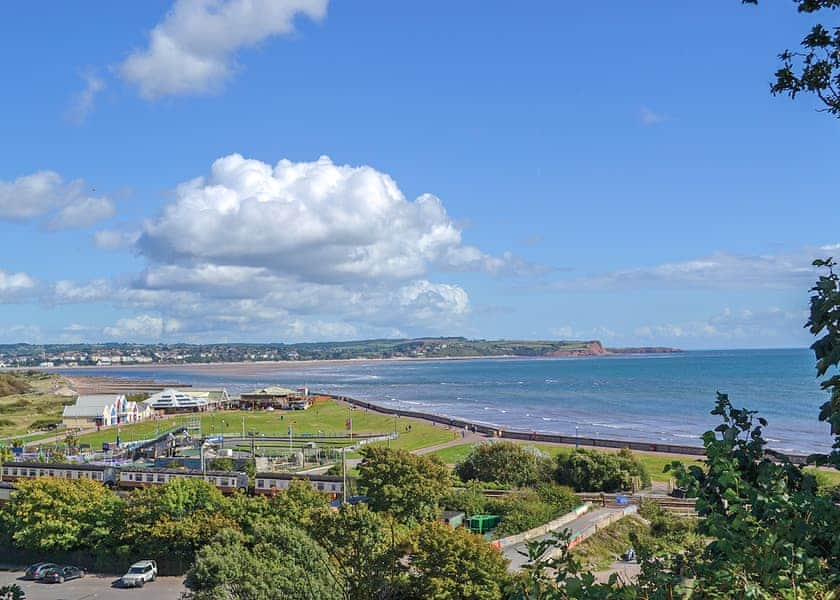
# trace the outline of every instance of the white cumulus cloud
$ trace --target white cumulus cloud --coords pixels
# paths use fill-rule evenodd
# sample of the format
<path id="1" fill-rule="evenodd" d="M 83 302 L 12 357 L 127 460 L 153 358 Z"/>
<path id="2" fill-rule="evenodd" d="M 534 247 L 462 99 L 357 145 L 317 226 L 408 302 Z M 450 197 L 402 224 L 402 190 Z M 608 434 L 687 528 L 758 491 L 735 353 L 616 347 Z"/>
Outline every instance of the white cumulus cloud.
<path id="1" fill-rule="evenodd" d="M 12 302 L 26 298 L 35 292 L 38 286 L 37 282 L 29 275 L 23 272 L 13 273 L 0 269 L 0 302 Z"/>
<path id="2" fill-rule="evenodd" d="M 152 99 L 164 96 L 208 92 L 219 88 L 233 72 L 236 52 L 241 48 L 253 46 L 270 37 L 293 33 L 295 17 L 301 16 L 318 21 L 326 15 L 327 0 L 177 0 L 161 22 L 150 31 L 148 47 L 132 53 L 119 67 L 123 78 L 138 86 L 142 96 Z"/>
<path id="3" fill-rule="evenodd" d="M 601 291 L 655 289 L 766 289 L 805 288 L 815 279 L 816 271 L 811 265 L 813 259 L 824 254 L 819 250 L 807 248 L 790 254 L 741 255 L 721 252 L 691 260 L 619 270 L 556 282 L 552 287 L 566 291 Z"/>
<path id="4" fill-rule="evenodd" d="M 161 339 L 164 334 L 176 333 L 181 327 L 180 322 L 174 319 L 167 319 L 157 316 L 143 314 L 135 317 L 120 319 L 113 325 L 104 328 L 103 333 L 106 337 L 118 340 L 136 340 L 140 339 L 151 340 Z"/>
<path id="5" fill-rule="evenodd" d="M 437 197 L 427 193 L 410 202 L 391 177 L 372 168 L 335 165 L 327 156 L 313 162 L 280 161 L 274 166 L 234 154 L 214 161 L 209 175 L 179 185 L 174 202 L 166 206 L 159 218 L 147 222 L 138 245 L 155 263 L 213 263 L 267 268 L 272 272 L 320 282 L 359 280 L 404 279 L 422 276 L 430 265 L 456 269 L 482 269 L 492 272 L 502 270 L 511 257 L 495 258 L 462 243 L 461 234 Z"/>
<path id="6" fill-rule="evenodd" d="M 126 249 L 131 247 L 136 243 L 140 236 L 140 231 L 125 231 L 106 229 L 94 232 L 93 236 L 94 244 L 101 249 L 111 251 Z"/>
<path id="7" fill-rule="evenodd" d="M 106 85 L 104 80 L 98 74 L 93 71 L 87 71 L 83 76 L 85 86 L 76 96 L 71 107 L 68 115 L 71 120 L 76 123 L 82 123 L 94 107 L 95 99 L 98 94 L 105 89 Z"/>
<path id="8" fill-rule="evenodd" d="M 47 224 L 48 228 L 53 230 L 88 227 L 96 223 L 113 217 L 116 211 L 114 204 L 111 200 L 105 197 L 86 197 L 69 204 L 63 208 L 49 220 Z"/>
<path id="9" fill-rule="evenodd" d="M 89 226 L 114 215 L 115 209 L 112 201 L 106 197 L 92 197 L 83 192 L 85 185 L 82 180 L 66 181 L 56 172 L 46 170 L 19 177 L 12 181 L 0 181 L 0 219 L 12 221 L 26 221 L 47 217 L 46 226 L 50 229 L 63 229 Z"/>

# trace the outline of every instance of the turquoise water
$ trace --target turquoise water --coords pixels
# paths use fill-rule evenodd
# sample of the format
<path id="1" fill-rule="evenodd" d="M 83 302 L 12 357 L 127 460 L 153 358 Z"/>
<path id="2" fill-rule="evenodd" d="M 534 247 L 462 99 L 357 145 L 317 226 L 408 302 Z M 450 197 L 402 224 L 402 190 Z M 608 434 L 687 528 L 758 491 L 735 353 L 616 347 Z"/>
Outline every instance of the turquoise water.
<path id="1" fill-rule="evenodd" d="M 717 391 L 728 393 L 736 406 L 758 410 L 770 422 L 765 434 L 775 449 L 791 452 L 825 451 L 832 443 L 827 425 L 817 422 L 818 409 L 826 397 L 815 378 L 813 354 L 807 349 L 779 350 L 698 351 L 675 354 L 572 359 L 499 359 L 301 364 L 288 367 L 253 365 L 247 375 L 216 374 L 208 370 L 143 368 L 95 370 L 104 374 L 172 380 L 198 385 L 224 385 L 233 393 L 272 383 L 292 387 L 306 384 L 313 390 L 346 395 L 384 405 L 463 418 L 516 429 L 575 434 L 610 438 L 699 444 L 699 436 L 719 422 L 709 414 Z"/>

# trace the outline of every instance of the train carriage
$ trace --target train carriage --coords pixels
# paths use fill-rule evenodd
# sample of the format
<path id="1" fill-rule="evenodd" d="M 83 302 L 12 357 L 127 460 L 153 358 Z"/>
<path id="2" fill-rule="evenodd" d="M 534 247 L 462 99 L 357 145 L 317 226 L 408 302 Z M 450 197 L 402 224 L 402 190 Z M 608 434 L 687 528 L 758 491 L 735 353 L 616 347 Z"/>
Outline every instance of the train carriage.
<path id="1" fill-rule="evenodd" d="M 206 471 L 163 468 L 152 468 L 129 466 L 115 467 L 104 465 L 80 464 L 57 464 L 34 462 L 11 462 L 2 464 L 0 475 L 0 481 L 11 483 L 21 480 L 48 477 L 68 479 L 90 479 L 121 490 L 129 490 L 165 484 L 179 478 L 199 478 L 213 485 L 223 493 L 248 492 L 250 487 L 247 474 L 231 471 Z M 257 473 L 252 491 L 257 495 L 272 495 L 280 491 L 288 489 L 294 479 L 299 479 L 309 482 L 313 489 L 326 494 L 331 500 L 343 495 L 343 481 L 341 477 L 326 475 L 306 475 L 290 473 L 273 473 L 263 472 Z"/>
<path id="2" fill-rule="evenodd" d="M 191 478 L 203 479 L 224 493 L 232 493 L 238 490 L 246 492 L 248 488 L 248 480 L 247 475 L 238 472 L 216 471 L 204 471 L 160 468 L 122 467 L 119 473 L 119 489 L 131 489 L 164 484 L 176 479 Z"/>
<path id="3" fill-rule="evenodd" d="M 308 481 L 314 489 L 323 493 L 334 499 L 343 494 L 343 477 L 327 475 L 305 475 L 290 473 L 280 473 L 262 472 L 256 474 L 254 492 L 258 495 L 272 495 L 279 491 L 288 489 L 294 479 Z"/>
<path id="4" fill-rule="evenodd" d="M 50 477 L 66 479 L 90 479 L 110 486 L 116 483 L 116 469 L 105 465 L 74 464 L 66 463 L 59 464 L 35 462 L 12 462 L 2 464 L 2 481 L 8 482 L 43 477 Z"/>

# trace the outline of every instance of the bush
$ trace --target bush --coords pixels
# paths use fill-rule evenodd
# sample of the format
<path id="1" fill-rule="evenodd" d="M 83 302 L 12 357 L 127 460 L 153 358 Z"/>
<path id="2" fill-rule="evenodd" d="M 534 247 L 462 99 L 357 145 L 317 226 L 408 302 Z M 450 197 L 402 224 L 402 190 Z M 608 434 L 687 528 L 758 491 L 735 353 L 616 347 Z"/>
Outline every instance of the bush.
<path id="1" fill-rule="evenodd" d="M 537 449 L 506 441 L 500 442 L 487 441 L 476 445 L 468 456 L 455 466 L 455 473 L 463 481 L 476 480 L 486 482 L 497 482 L 509 486 L 518 487 L 534 485 L 539 481 L 541 476 L 545 476 L 545 469 L 541 469 L 541 464 L 549 459 Z"/>
<path id="2" fill-rule="evenodd" d="M 502 516 L 502 521 L 495 531 L 496 537 L 504 537 L 522 532 L 539 526 L 567 513 L 579 503 L 577 496 L 569 488 L 553 484 L 541 484 L 535 489 L 524 489 L 500 498 L 488 500 L 486 504 L 486 511 L 491 514 L 496 514 Z"/>
<path id="3" fill-rule="evenodd" d="M 0 373 L 0 397 L 5 396 L 29 393 L 31 387 L 21 378 L 9 373 Z"/>
<path id="4" fill-rule="evenodd" d="M 651 483 L 650 476 L 644 465 L 637 460 L 629 450 L 623 449 L 617 453 L 610 453 L 581 449 L 576 449 L 571 454 L 558 456 L 555 478 L 558 483 L 572 487 L 575 491 L 600 492 L 612 492 L 649 487 Z"/>
<path id="5" fill-rule="evenodd" d="M 556 507 L 540 498 L 535 490 L 523 490 L 503 497 L 492 499 L 487 502 L 487 513 L 500 515 L 503 519 L 494 532 L 495 536 L 499 538 L 517 534 L 539 526 L 563 514 Z"/>
<path id="6" fill-rule="evenodd" d="M 448 510 L 456 510 L 465 512 L 468 517 L 477 514 L 484 513 L 487 499 L 483 492 L 484 487 L 481 482 L 475 481 L 469 481 L 463 489 L 452 489 L 441 499 L 440 504 L 441 508 Z"/>
<path id="7" fill-rule="evenodd" d="M 44 419 L 39 419 L 32 422 L 29 427 L 32 430 L 37 430 L 48 429 L 52 427 L 56 427 L 62 423 L 61 419 L 57 418 L 42 418 Z"/>

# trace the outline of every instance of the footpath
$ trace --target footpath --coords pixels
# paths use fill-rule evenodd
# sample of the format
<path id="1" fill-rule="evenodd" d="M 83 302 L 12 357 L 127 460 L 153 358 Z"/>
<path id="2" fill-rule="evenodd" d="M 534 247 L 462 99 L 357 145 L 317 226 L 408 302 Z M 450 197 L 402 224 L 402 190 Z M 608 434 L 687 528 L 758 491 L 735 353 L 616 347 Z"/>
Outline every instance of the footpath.
<path id="1" fill-rule="evenodd" d="M 515 572 L 521 569 L 528 561 L 528 542 L 553 540 L 555 532 L 568 529 L 571 535 L 571 547 L 575 546 L 602 529 L 628 515 L 636 512 L 638 507 L 631 506 L 623 508 L 599 508 L 575 516 L 570 520 L 558 525 L 550 530 L 532 537 L 526 534 L 511 537 L 516 538 L 515 543 L 506 544 L 504 539 L 500 540 L 502 554 L 510 561 L 509 570 Z M 543 558 L 550 558 L 557 553 L 557 549 L 549 549 Z"/>

